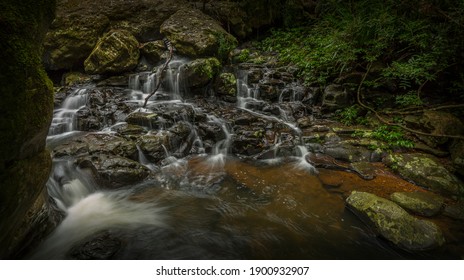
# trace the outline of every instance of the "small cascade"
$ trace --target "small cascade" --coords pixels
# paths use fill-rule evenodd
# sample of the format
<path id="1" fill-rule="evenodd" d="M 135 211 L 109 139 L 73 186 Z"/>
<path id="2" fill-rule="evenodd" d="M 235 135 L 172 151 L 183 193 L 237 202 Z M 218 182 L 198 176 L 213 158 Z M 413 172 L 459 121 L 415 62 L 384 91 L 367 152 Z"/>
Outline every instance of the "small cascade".
<path id="1" fill-rule="evenodd" d="M 224 167 L 226 157 L 230 148 L 232 138 L 232 134 L 224 120 L 212 115 L 208 115 L 208 121 L 221 127 L 222 131 L 224 135 L 224 139 L 220 140 L 214 145 L 211 156 L 208 159 L 208 164 L 213 167 Z"/>
<path id="2" fill-rule="evenodd" d="M 254 101 L 258 101 L 259 95 L 259 90 L 257 86 L 258 85 L 249 86 L 248 81 L 248 72 L 244 70 L 241 70 L 237 72 L 237 107 L 240 108 L 244 109 L 246 108 L 248 103 Z"/>
<path id="3" fill-rule="evenodd" d="M 139 145 L 137 145 L 138 155 L 139 162 L 150 170 L 152 171 L 156 171 L 158 168 L 156 165 L 148 160 L 145 155 L 141 149 Z"/>
<path id="4" fill-rule="evenodd" d="M 310 153 L 306 147 L 302 145 L 299 145 L 298 147 L 297 145 L 298 153 L 297 161 L 294 165 L 296 169 L 303 170 L 308 172 L 312 174 L 316 174 L 318 173 L 316 168 L 310 163 L 306 160 L 306 156 Z"/>
<path id="5" fill-rule="evenodd" d="M 77 126 L 76 113 L 81 109 L 86 106 L 88 97 L 88 89 L 84 88 L 82 89 L 77 89 L 70 94 L 64 101 L 60 108 L 54 110 L 53 119 L 49 131 L 48 135 L 53 136 L 77 130 Z"/>
<path id="6" fill-rule="evenodd" d="M 186 91 L 185 80 L 183 77 L 183 67 L 188 61 L 184 59 L 174 58 L 169 63 L 165 73 L 161 73 L 162 66 L 157 67 L 155 72 L 145 72 L 134 74 L 129 77 L 129 88 L 131 91 L 132 101 L 142 105 L 147 97 L 155 90 L 159 82 L 161 82 L 161 84 L 157 91 L 151 98 L 152 101 L 181 100 Z"/>

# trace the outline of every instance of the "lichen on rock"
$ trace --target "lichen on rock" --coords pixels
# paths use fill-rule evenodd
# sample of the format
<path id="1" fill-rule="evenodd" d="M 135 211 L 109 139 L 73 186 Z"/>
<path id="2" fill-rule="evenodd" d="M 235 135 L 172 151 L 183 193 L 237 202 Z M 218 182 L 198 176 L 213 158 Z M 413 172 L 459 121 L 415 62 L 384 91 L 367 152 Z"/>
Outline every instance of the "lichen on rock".
<path id="1" fill-rule="evenodd" d="M 100 39 L 90 55 L 84 62 L 85 70 L 88 73 L 92 74 L 115 73 L 119 73 L 131 70 L 137 66 L 138 60 L 140 55 L 139 48 L 139 44 L 137 40 L 130 32 L 123 30 L 112 30 L 106 34 Z"/>
<path id="2" fill-rule="evenodd" d="M 405 210 L 398 205 L 391 201 L 366 192 L 353 191 L 346 201 L 350 209 L 373 226 L 380 235 L 399 247 L 408 250 L 425 250 L 434 248 L 442 245 L 445 241 L 442 233 L 440 229 L 437 225 L 430 221 L 418 219 L 411 215 Z"/>

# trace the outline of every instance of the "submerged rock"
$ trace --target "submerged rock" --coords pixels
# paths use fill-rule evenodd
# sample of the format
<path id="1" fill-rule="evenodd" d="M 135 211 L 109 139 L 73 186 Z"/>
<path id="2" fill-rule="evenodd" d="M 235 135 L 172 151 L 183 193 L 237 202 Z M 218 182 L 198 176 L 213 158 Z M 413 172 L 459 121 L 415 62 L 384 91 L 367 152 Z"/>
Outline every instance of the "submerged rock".
<path id="1" fill-rule="evenodd" d="M 433 157 L 429 155 L 417 153 L 411 154 L 403 154 L 393 153 L 384 158 L 386 164 L 405 179 L 410 180 L 423 187 L 444 194 L 459 195 L 464 192 L 464 184 L 446 168 Z"/>
<path id="2" fill-rule="evenodd" d="M 393 202 L 369 193 L 363 192 L 353 191 L 346 201 L 350 209 L 373 225 L 375 229 L 380 235 L 399 247 L 408 250 L 423 250 L 430 249 L 442 245 L 445 241 L 442 233 L 439 227 L 432 222 L 415 218 L 402 208 Z"/>
<path id="3" fill-rule="evenodd" d="M 391 195 L 391 200 L 395 202 L 402 207 L 413 212 L 423 216 L 433 216 L 439 213 L 442 208 L 444 203 L 444 199 L 437 195 L 429 193 L 421 192 L 396 192 Z"/>
<path id="4" fill-rule="evenodd" d="M 119 73 L 131 70 L 137 66 L 140 53 L 139 52 L 139 44 L 137 40 L 130 32 L 123 30 L 113 30 L 104 35 L 99 41 L 89 56 L 84 62 L 85 70 L 88 73 L 94 74 L 113 73 Z"/>

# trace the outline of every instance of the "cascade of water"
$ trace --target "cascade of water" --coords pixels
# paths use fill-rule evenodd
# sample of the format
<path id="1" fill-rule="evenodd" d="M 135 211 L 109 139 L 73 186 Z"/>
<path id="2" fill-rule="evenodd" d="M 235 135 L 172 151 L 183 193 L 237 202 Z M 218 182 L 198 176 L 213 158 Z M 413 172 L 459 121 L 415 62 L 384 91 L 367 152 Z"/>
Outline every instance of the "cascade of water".
<path id="1" fill-rule="evenodd" d="M 73 92 L 65 99 L 63 103 L 59 109 L 54 110 L 54 114 L 48 135 L 51 136 L 57 135 L 73 131 L 77 129 L 76 113 L 81 109 L 86 106 L 88 97 L 88 89 L 85 88 L 81 89 L 77 89 Z"/>
<path id="2" fill-rule="evenodd" d="M 183 71 L 184 65 L 188 62 L 185 59 L 173 58 L 168 65 L 167 69 L 165 69 L 165 74 L 161 73 L 162 66 L 157 67 L 156 72 L 145 72 L 134 74 L 129 77 L 129 87 L 132 91 L 131 95 L 132 97 L 131 101 L 142 105 L 145 99 L 156 89 L 157 85 L 161 82 L 161 85 L 151 99 L 152 101 L 161 100 L 181 100 L 186 91 L 185 83 L 185 79 L 183 76 Z"/>

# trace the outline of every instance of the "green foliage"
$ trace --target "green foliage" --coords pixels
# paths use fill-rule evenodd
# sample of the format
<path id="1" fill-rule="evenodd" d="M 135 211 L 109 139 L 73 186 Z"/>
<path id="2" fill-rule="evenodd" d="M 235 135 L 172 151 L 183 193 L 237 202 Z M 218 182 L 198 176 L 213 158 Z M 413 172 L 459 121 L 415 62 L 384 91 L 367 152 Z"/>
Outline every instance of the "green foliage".
<path id="1" fill-rule="evenodd" d="M 314 25 L 289 29 L 273 30 L 269 36 L 261 42 L 262 50 L 276 52 L 281 60 L 298 66 L 300 75 L 308 85 L 321 86 L 352 73 L 365 73 L 369 63 L 377 62 L 385 66 L 370 72 L 363 86 L 375 88 L 390 88 L 393 83 L 398 92 L 403 95 L 411 91 L 416 91 L 426 83 L 430 86 L 437 85 L 444 91 L 462 92 L 464 88 L 464 79 L 460 73 L 464 72 L 464 5 L 464 1 L 457 0 L 441 1 L 428 0 L 420 1 L 398 1 L 390 0 L 380 1 L 370 0 L 354 1 L 324 0 L 319 2 L 319 18 Z M 410 104 L 418 105 L 418 100 L 412 100 L 409 95 L 397 101 L 403 105 Z"/>
<path id="2" fill-rule="evenodd" d="M 381 125 L 372 131 L 368 132 L 358 132 L 353 134 L 354 137 L 362 137 L 369 138 L 381 141 L 386 144 L 379 147 L 375 146 L 369 148 L 375 149 L 379 148 L 383 149 L 402 148 L 414 148 L 414 142 L 406 138 L 403 132 L 399 127 L 395 126 Z"/>
<path id="3" fill-rule="evenodd" d="M 247 61 L 250 57 L 250 50 L 248 49 L 243 49 L 238 56 L 237 59 L 239 63 L 242 62 L 243 62 Z"/>
<path id="4" fill-rule="evenodd" d="M 365 124 L 366 124 L 366 119 L 361 113 L 361 109 L 358 105 L 354 105 L 343 109 L 336 112 L 336 116 L 339 121 L 346 125 Z"/>
<path id="5" fill-rule="evenodd" d="M 412 91 L 407 93 L 406 94 L 397 96 L 395 102 L 398 106 L 403 107 L 408 107 L 419 106 L 423 105 L 423 103 L 421 99 L 419 97 L 416 92 Z"/>

